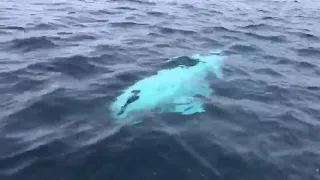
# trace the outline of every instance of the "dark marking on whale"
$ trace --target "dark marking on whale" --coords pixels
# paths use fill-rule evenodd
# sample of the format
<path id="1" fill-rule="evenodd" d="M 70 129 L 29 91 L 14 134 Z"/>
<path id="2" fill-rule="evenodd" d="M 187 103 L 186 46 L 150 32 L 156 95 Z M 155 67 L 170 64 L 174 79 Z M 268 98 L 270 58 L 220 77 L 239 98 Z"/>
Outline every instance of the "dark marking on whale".
<path id="1" fill-rule="evenodd" d="M 120 112 L 117 114 L 120 115 L 123 113 L 124 113 L 126 107 L 130 104 L 138 100 L 139 98 L 139 96 L 140 90 L 133 90 L 130 92 L 134 94 L 129 98 L 128 99 L 125 104 L 125 105 L 122 106 Z"/>

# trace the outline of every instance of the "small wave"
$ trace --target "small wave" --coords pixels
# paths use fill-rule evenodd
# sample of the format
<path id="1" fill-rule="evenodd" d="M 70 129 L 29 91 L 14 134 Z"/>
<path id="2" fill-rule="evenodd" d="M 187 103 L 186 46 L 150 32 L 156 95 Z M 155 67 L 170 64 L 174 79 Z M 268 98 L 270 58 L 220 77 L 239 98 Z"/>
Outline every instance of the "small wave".
<path id="1" fill-rule="evenodd" d="M 71 32 L 59 32 L 56 34 L 61 35 L 71 35 L 73 33 Z"/>
<path id="2" fill-rule="evenodd" d="M 35 2 L 30 4 L 33 4 L 31 5 L 40 6 L 47 5 L 46 2 Z"/>
<path id="3" fill-rule="evenodd" d="M 162 17 L 169 14 L 166 13 L 157 11 L 148 11 L 147 14 L 150 15 L 158 17 Z"/>
<path id="4" fill-rule="evenodd" d="M 196 34 L 196 32 L 191 30 L 178 29 L 167 27 L 158 27 L 160 28 L 160 32 L 164 34 L 171 34 L 180 33 L 184 35 L 191 35 Z"/>
<path id="5" fill-rule="evenodd" d="M 25 158 L 27 159 L 23 160 L 20 159 L 16 161 L 16 165 L 14 162 L 11 162 L 5 159 L 1 161 L 7 162 L 3 172 L 6 176 L 11 176 L 11 177 L 17 174 L 21 171 L 22 171 L 27 168 L 35 162 L 35 159 L 33 158 Z M 1 175 L 1 171 L 0 173 Z"/>
<path id="6" fill-rule="evenodd" d="M 121 12 L 117 11 L 113 11 L 102 9 L 104 10 L 90 11 L 90 14 L 101 16 L 99 15 L 110 15 L 121 14 Z"/>
<path id="7" fill-rule="evenodd" d="M 313 90 L 316 91 L 320 90 L 320 87 L 316 86 L 307 86 L 308 91 L 309 90 Z"/>
<path id="8" fill-rule="evenodd" d="M 33 37 L 21 39 L 16 39 L 11 42 L 12 43 L 11 47 L 15 49 L 19 49 L 24 51 L 26 52 L 35 50 L 39 49 L 43 49 L 55 47 L 56 45 L 46 37 L 44 36 L 40 37 Z"/>
<path id="9" fill-rule="evenodd" d="M 274 18 L 274 17 L 269 16 L 261 18 L 264 20 L 270 20 L 268 19 L 273 20 Z"/>
<path id="10" fill-rule="evenodd" d="M 223 46 L 223 44 L 213 39 L 207 37 L 203 37 L 200 39 L 204 41 L 206 45 L 210 45 L 210 47 L 213 46 L 219 46 L 219 47 Z"/>
<path id="11" fill-rule="evenodd" d="M 235 41 L 239 41 L 243 40 L 239 37 L 230 35 L 223 35 L 222 37 L 226 39 L 229 39 Z"/>
<path id="12" fill-rule="evenodd" d="M 278 57 L 270 55 L 266 55 L 268 56 L 263 56 L 268 59 L 272 58 L 272 59 L 276 61 L 272 62 L 277 65 L 284 65 L 293 64 L 294 62 L 294 61 L 288 58 L 284 57 Z"/>
<path id="13" fill-rule="evenodd" d="M 125 50 L 119 46 L 115 45 L 103 44 L 99 44 L 101 45 L 98 45 L 94 48 L 98 49 L 96 50 L 100 52 L 100 51 L 105 52 L 107 52 L 119 50 L 122 50 L 120 51 Z"/>
<path id="14" fill-rule="evenodd" d="M 131 15 L 129 16 L 128 16 L 124 19 L 127 20 L 133 20 L 137 19 L 136 15 Z"/>
<path id="15" fill-rule="evenodd" d="M 149 35 L 147 36 L 155 37 L 153 38 L 162 37 L 164 36 L 161 34 L 159 34 L 155 32 L 151 32 L 147 34 Z"/>
<path id="16" fill-rule="evenodd" d="M 273 100 L 273 97 L 267 96 L 264 95 L 265 89 L 261 88 L 265 86 L 266 86 L 266 82 L 262 81 L 255 81 L 250 79 L 251 76 L 246 72 L 242 73 L 249 78 L 241 79 L 235 79 L 230 81 L 225 84 L 222 84 L 216 88 L 217 94 L 220 96 L 222 96 L 235 99 L 245 99 L 249 100 L 258 101 L 258 102 L 263 101 L 268 102 Z M 240 73 L 243 70 L 239 68 Z M 245 87 L 250 87 L 249 89 Z"/>
<path id="17" fill-rule="evenodd" d="M 110 25 L 114 27 L 119 27 L 128 28 L 132 28 L 136 26 L 147 26 L 148 24 L 134 22 L 130 22 L 129 21 L 125 22 L 111 22 Z"/>
<path id="18" fill-rule="evenodd" d="M 253 71 L 258 74 L 263 74 L 272 76 L 277 77 L 282 77 L 283 75 L 281 73 L 277 72 L 274 70 L 270 68 L 259 68 L 261 69 L 257 69 Z"/>
<path id="19" fill-rule="evenodd" d="M 317 66 L 311 63 L 304 61 L 300 62 L 297 62 L 296 65 L 297 68 L 312 68 L 310 69 L 314 68 L 317 68 Z"/>
<path id="20" fill-rule="evenodd" d="M 81 116 L 85 115 L 95 108 L 101 105 L 101 103 L 97 102 L 99 98 L 95 97 L 90 94 L 85 93 L 83 90 L 87 87 L 78 83 L 74 83 L 71 85 L 66 84 L 63 86 L 57 85 L 49 90 L 34 91 L 30 94 L 33 96 L 26 98 L 24 103 L 20 105 L 22 108 L 16 108 L 10 112 L 10 114 L 7 119 L 10 123 L 6 124 L 6 129 L 11 129 L 10 134 L 34 132 L 38 128 L 47 131 L 46 128 L 52 129 L 55 125 L 62 126 L 67 122 L 61 122 L 75 113 L 79 115 L 76 116 Z M 28 142 L 31 140 L 36 140 L 44 135 L 34 136 L 25 136 L 21 137 L 24 141 Z M 27 121 L 21 121 L 21 118 L 29 120 Z M 80 87 L 81 89 L 77 89 Z"/>
<path id="21" fill-rule="evenodd" d="M 260 35 L 253 33 L 243 33 L 245 34 L 252 37 L 263 40 L 267 40 L 269 41 L 283 43 L 283 42 L 287 42 L 287 38 L 286 37 L 282 35 L 268 36 Z"/>
<path id="22" fill-rule="evenodd" d="M 292 105 L 291 102 L 294 98 L 298 98 L 294 95 L 293 96 L 293 91 L 290 89 L 283 87 L 280 85 L 268 85 L 265 89 L 266 92 L 270 92 L 271 93 L 267 95 L 274 101 L 280 100 L 282 105 Z"/>
<path id="23" fill-rule="evenodd" d="M 316 124 L 314 121 L 314 120 L 309 119 L 305 119 L 309 117 L 302 115 L 305 114 L 301 111 L 293 110 L 287 110 L 275 116 L 277 119 L 281 119 L 284 125 L 288 127 L 289 127 L 293 124 L 295 124 L 296 126 L 297 123 L 301 125 L 302 124 L 311 125 L 315 125 Z M 290 143 L 295 144 L 300 143 L 298 142 L 302 140 L 299 138 L 295 137 L 293 140 L 292 138 L 290 139 L 295 141 L 297 142 L 292 142 Z M 300 127 L 302 126 L 297 126 Z"/>
<path id="24" fill-rule="evenodd" d="M 318 41 L 320 38 L 310 33 L 302 32 L 290 32 L 294 34 L 295 34 L 300 37 L 303 38 L 308 39 L 306 40 L 311 40 Z"/>
<path id="25" fill-rule="evenodd" d="M 28 30 L 56 30 L 60 28 L 67 28 L 67 26 L 66 25 L 62 25 L 53 23 L 39 23 L 41 24 L 36 24 L 31 27 L 25 28 Z"/>
<path id="26" fill-rule="evenodd" d="M 0 26 L 0 29 L 14 30 L 26 31 L 24 27 L 16 26 Z"/>
<path id="27" fill-rule="evenodd" d="M 40 23 L 42 24 L 38 24 L 34 26 L 34 29 L 45 30 L 56 29 L 54 24 L 46 23 Z"/>
<path id="28" fill-rule="evenodd" d="M 58 7 L 52 6 L 48 8 L 46 8 L 44 9 L 48 12 L 52 11 L 53 12 L 69 12 L 73 10 L 73 8 L 69 7 Z"/>
<path id="29" fill-rule="evenodd" d="M 212 14 L 222 15 L 224 14 L 220 11 L 212 9 L 208 10 L 208 12 Z"/>
<path id="30" fill-rule="evenodd" d="M 262 51 L 260 48 L 254 45 L 237 44 L 236 44 L 234 45 L 233 45 L 228 49 L 230 49 L 238 53 L 245 53 Z"/>
<path id="31" fill-rule="evenodd" d="M 0 30 L 0 34 L 11 34 L 5 31 Z"/>
<path id="32" fill-rule="evenodd" d="M 127 83 L 134 82 L 139 78 L 139 73 L 138 73 L 135 71 L 129 71 L 131 72 L 126 72 L 116 73 L 114 77 L 114 78 L 123 83 L 123 82 Z"/>
<path id="33" fill-rule="evenodd" d="M 52 6 L 64 6 L 68 5 L 68 2 L 55 2 L 57 3 L 52 3 Z"/>
<path id="34" fill-rule="evenodd" d="M 129 45 L 138 45 L 142 44 L 141 45 L 149 43 L 152 43 L 152 41 L 145 38 L 129 38 L 124 41 L 123 42 Z"/>
<path id="35" fill-rule="evenodd" d="M 7 158 L 2 160 L 4 166 L 6 170 L 5 172 L 6 174 L 16 178 L 24 174 L 28 174 L 27 171 L 31 169 L 36 168 L 43 163 L 52 163 L 52 160 L 44 158 L 45 157 L 52 157 L 59 158 L 59 155 L 68 151 L 69 150 L 69 146 L 61 141 L 59 140 L 50 140 L 53 142 L 46 142 L 45 140 L 41 141 L 37 140 L 39 141 L 31 143 L 33 147 L 29 149 L 25 149 L 24 151 L 17 155 L 13 157 Z M 32 178 L 32 176 L 39 176 L 39 174 L 35 175 L 28 176 Z"/>
<path id="36" fill-rule="evenodd" d="M 134 11 L 139 9 L 131 7 L 125 6 L 119 6 L 121 7 L 116 7 L 116 9 L 123 10 L 129 10 Z"/>
<path id="37" fill-rule="evenodd" d="M 192 5 L 193 4 L 187 3 L 185 4 L 181 4 L 182 9 L 183 8 L 190 9 L 192 9 L 196 7 Z"/>
<path id="38" fill-rule="evenodd" d="M 89 57 L 78 55 L 73 55 L 75 56 L 67 57 L 61 57 L 53 59 L 54 60 L 50 62 L 46 62 L 38 63 L 34 65 L 27 67 L 29 68 L 40 71 L 48 72 L 55 72 L 62 73 L 68 76 L 76 78 L 83 78 L 87 76 L 95 73 L 103 68 L 93 64 L 97 63 L 101 65 L 102 61 L 99 57 Z"/>
<path id="39" fill-rule="evenodd" d="M 318 58 L 319 56 L 320 58 L 320 50 L 317 48 L 311 47 L 307 47 L 309 48 L 304 48 L 296 49 L 296 50 L 298 54 L 298 55 L 303 56 L 313 56 Z"/>
<path id="40" fill-rule="evenodd" d="M 287 22 L 287 21 L 281 18 L 272 16 L 267 16 L 260 18 L 263 20 L 270 20 L 282 22 Z"/>
<path id="41" fill-rule="evenodd" d="M 6 7 L 5 10 L 11 10 L 9 11 L 20 10 L 18 8 L 14 7 Z"/>
<path id="42" fill-rule="evenodd" d="M 156 46 L 154 47 L 161 48 L 166 48 L 170 47 L 170 44 L 164 43 L 159 43 L 154 45 Z"/>
<path id="43" fill-rule="evenodd" d="M 35 76 L 39 76 L 36 78 L 29 78 L 27 74 L 26 73 L 26 69 L 21 69 L 19 70 L 10 72 L 2 73 L 0 74 L 3 75 L 4 75 L 9 78 L 9 76 L 10 73 L 16 73 L 16 75 L 12 75 L 12 77 L 10 77 L 10 79 L 15 80 L 11 82 L 10 86 L 8 86 L 9 90 L 12 92 L 18 93 L 22 93 L 26 91 L 30 91 L 40 89 L 44 87 L 45 85 L 45 81 L 42 79 L 46 79 L 41 77 L 35 73 Z M 33 74 L 29 74 L 30 77 Z"/>
<path id="44" fill-rule="evenodd" d="M 66 38 L 65 40 L 68 41 L 79 41 L 90 40 L 94 40 L 96 39 L 95 36 L 91 35 L 84 34 L 80 34 L 78 35 L 74 35 Z"/>
<path id="45" fill-rule="evenodd" d="M 231 69 L 232 68 L 227 68 L 225 69 L 226 73 L 233 74 L 238 74 L 240 76 L 249 76 L 249 73 L 243 69 L 238 67 L 234 67 Z"/>
<path id="46" fill-rule="evenodd" d="M 281 65 L 278 67 L 291 67 L 296 66 L 296 68 L 302 68 L 297 61 L 294 60 L 289 58 L 285 57 L 270 55 L 263 55 L 263 58 L 270 62 L 270 63 L 279 66 L 277 65 Z M 303 64 L 302 66 L 304 66 Z M 306 66 L 308 66 L 307 64 Z"/>
<path id="47" fill-rule="evenodd" d="M 120 2 L 130 2 L 139 4 L 144 5 L 142 4 L 149 5 L 157 5 L 155 4 L 157 3 L 146 0 L 111 0 L 109 1 Z"/>
<path id="48" fill-rule="evenodd" d="M 140 4 L 152 5 L 156 5 L 156 3 L 151 1 L 145 0 L 128 0 L 128 1 Z"/>
<path id="49" fill-rule="evenodd" d="M 252 24 L 241 27 L 241 28 L 245 29 L 256 30 L 260 30 L 269 28 L 269 26 L 265 24 L 259 23 L 261 24 Z"/>
<path id="50" fill-rule="evenodd" d="M 314 75 L 320 76 L 320 69 L 318 69 L 320 68 L 316 69 L 314 73 L 316 74 Z"/>
<path id="51" fill-rule="evenodd" d="M 74 27 L 86 28 L 87 26 L 83 24 L 77 23 L 73 24 Z"/>
<path id="52" fill-rule="evenodd" d="M 270 11 L 263 9 L 258 9 L 258 12 L 266 13 L 270 13 Z"/>
<path id="53" fill-rule="evenodd" d="M 220 26 L 218 27 L 206 27 L 201 31 L 206 34 L 210 34 L 214 33 L 219 32 L 227 34 L 236 33 L 241 33 L 238 31 L 229 29 L 225 27 Z"/>

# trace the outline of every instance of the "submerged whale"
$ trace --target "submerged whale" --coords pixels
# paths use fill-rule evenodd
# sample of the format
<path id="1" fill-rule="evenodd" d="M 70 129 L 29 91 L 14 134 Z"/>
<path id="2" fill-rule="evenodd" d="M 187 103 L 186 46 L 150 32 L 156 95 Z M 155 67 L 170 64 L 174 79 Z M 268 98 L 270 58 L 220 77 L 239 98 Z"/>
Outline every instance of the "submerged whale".
<path id="1" fill-rule="evenodd" d="M 206 79 L 209 74 L 213 74 L 220 79 L 223 77 L 222 68 L 225 57 L 218 52 L 213 52 L 205 54 L 194 54 L 187 57 L 196 63 L 191 66 L 182 65 L 169 69 L 160 70 L 154 75 L 143 79 L 137 82 L 123 91 L 110 106 L 111 114 L 115 119 L 123 119 L 140 112 L 147 111 L 155 111 L 159 113 L 163 113 L 174 112 L 186 115 L 205 112 L 202 102 L 197 97 L 201 96 L 204 97 L 209 97 L 213 91 L 210 87 L 208 80 Z M 179 61 L 180 56 L 169 59 L 168 61 Z"/>

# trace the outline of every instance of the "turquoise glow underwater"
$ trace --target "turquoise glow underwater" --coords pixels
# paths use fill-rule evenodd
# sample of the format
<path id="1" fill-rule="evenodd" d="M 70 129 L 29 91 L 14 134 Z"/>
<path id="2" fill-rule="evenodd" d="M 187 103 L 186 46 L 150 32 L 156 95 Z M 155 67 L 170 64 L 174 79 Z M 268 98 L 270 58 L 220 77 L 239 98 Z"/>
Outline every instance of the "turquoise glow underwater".
<path id="1" fill-rule="evenodd" d="M 188 57 L 191 59 L 198 62 L 196 65 L 189 67 L 181 65 L 171 69 L 166 69 L 159 71 L 155 75 L 142 79 L 126 89 L 111 105 L 110 109 L 113 117 L 117 119 L 120 119 L 128 117 L 134 113 L 144 111 L 155 111 L 159 113 L 174 112 L 180 113 L 186 115 L 205 112 L 203 105 L 195 96 L 209 97 L 213 91 L 210 87 L 209 83 L 205 78 L 211 73 L 215 74 L 217 78 L 221 79 L 223 76 L 222 71 L 223 61 L 225 57 L 218 54 L 210 53 L 206 55 L 194 54 Z M 174 57 L 168 61 L 175 61 L 179 59 L 179 57 Z"/>

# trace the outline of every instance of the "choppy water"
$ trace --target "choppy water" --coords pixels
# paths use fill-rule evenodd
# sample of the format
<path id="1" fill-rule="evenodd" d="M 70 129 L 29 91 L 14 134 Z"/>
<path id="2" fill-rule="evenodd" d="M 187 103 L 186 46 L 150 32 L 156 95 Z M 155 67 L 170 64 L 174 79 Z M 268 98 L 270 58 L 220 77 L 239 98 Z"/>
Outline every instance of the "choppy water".
<path id="1" fill-rule="evenodd" d="M 186 180 L 214 179 L 233 180 L 249 179 L 256 180 L 270 179 L 275 180 L 311 180 L 320 179 L 320 71 L 319 67 L 320 53 L 320 1 L 276 1 L 230 0 L 226 1 L 122 0 L 90 0 L 48 1 L 30 0 L 26 1 L 2 0 L 0 4 L 0 142 L 0 180 L 127 180 L 161 179 Z M 224 65 L 224 79 L 211 81 L 215 90 L 210 103 L 206 104 L 207 113 L 189 116 L 169 115 L 156 115 L 138 126 L 117 125 L 109 116 L 108 107 L 122 89 L 164 67 L 165 60 L 173 56 L 212 51 L 219 48 L 230 54 Z"/>

